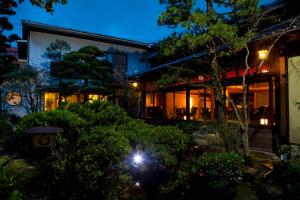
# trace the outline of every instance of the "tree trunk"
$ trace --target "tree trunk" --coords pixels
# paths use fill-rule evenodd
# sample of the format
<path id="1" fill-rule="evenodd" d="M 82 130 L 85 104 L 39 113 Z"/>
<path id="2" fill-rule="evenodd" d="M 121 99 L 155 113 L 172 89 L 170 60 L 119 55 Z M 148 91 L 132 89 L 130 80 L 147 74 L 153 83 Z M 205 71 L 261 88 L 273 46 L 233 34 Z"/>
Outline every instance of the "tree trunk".
<path id="1" fill-rule="evenodd" d="M 246 69 L 245 74 L 243 77 L 243 100 L 242 111 L 242 115 L 243 127 L 241 127 L 241 137 L 242 141 L 243 149 L 245 155 L 249 155 L 249 144 L 248 140 L 249 124 L 248 119 L 247 102 L 248 85 L 246 82 L 246 73 L 248 70 L 247 71 Z"/>
<path id="2" fill-rule="evenodd" d="M 215 54 L 211 63 L 212 71 L 212 85 L 215 90 L 215 96 L 216 114 L 217 122 L 224 122 L 225 120 L 224 105 L 223 100 L 222 89 L 222 85 L 220 80 L 218 76 L 219 74 L 219 67 L 217 61 L 216 55 Z"/>
<path id="3" fill-rule="evenodd" d="M 61 104 L 62 92 L 62 91 L 60 88 L 59 93 L 59 99 L 58 106 L 62 105 Z M 63 87 L 62 86 L 62 79 L 63 78 L 59 77 L 59 88 Z"/>
<path id="4" fill-rule="evenodd" d="M 2 102 L 3 104 L 2 99 L 2 88 L 0 88 L 0 113 L 2 113 Z"/>
<path id="5" fill-rule="evenodd" d="M 88 90 L 88 79 L 85 79 L 84 82 L 84 102 L 90 101 L 89 100 L 88 93 L 87 88 Z"/>

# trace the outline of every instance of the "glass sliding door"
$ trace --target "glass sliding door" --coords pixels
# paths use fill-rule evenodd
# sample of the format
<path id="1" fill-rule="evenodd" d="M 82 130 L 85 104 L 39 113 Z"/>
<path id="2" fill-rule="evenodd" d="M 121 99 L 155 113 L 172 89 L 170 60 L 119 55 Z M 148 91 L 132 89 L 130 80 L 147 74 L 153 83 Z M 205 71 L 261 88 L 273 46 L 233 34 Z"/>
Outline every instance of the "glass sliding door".
<path id="1" fill-rule="evenodd" d="M 202 89 L 192 90 L 190 90 L 190 119 L 193 120 L 199 120 L 212 119 L 212 109 L 213 111 L 212 102 L 212 96 L 211 89 L 203 88 Z"/>
<path id="2" fill-rule="evenodd" d="M 163 118 L 163 94 L 161 93 L 154 93 L 150 92 L 152 93 L 146 93 L 146 104 L 145 117 L 148 118 Z"/>
<path id="3" fill-rule="evenodd" d="M 274 121 L 275 101 L 275 93 L 274 84 L 270 80 L 265 82 L 261 82 L 253 83 L 249 84 L 248 92 L 247 97 L 247 107 L 249 114 L 249 120 L 250 124 L 265 125 L 270 125 Z M 241 85 L 226 86 L 226 95 L 228 99 L 233 101 L 237 108 L 240 112 L 242 111 L 243 93 Z M 228 119 L 236 120 L 236 117 L 232 105 L 231 106 L 227 100 L 226 102 L 226 114 Z"/>
<path id="4" fill-rule="evenodd" d="M 274 100 L 275 102 L 275 97 L 273 87 L 272 88 L 270 82 L 262 82 L 260 83 L 253 83 L 249 85 L 249 103 L 250 123 L 252 124 L 267 125 L 271 125 L 274 120 L 274 112 L 275 108 L 274 107 L 275 105 Z"/>
<path id="5" fill-rule="evenodd" d="M 184 120 L 184 119 L 186 116 L 186 92 L 185 90 L 183 91 L 167 92 L 166 95 L 166 115 L 167 119 L 173 119 Z"/>
<path id="6" fill-rule="evenodd" d="M 196 89 L 190 90 L 189 105 L 189 112 L 190 120 L 195 120 L 212 119 L 213 117 L 213 98 L 212 94 L 211 89 L 199 88 L 201 89 Z M 179 91 L 169 92 L 165 93 L 166 118 L 168 119 L 187 120 L 187 99 L 186 92 L 185 90 L 183 91 Z"/>

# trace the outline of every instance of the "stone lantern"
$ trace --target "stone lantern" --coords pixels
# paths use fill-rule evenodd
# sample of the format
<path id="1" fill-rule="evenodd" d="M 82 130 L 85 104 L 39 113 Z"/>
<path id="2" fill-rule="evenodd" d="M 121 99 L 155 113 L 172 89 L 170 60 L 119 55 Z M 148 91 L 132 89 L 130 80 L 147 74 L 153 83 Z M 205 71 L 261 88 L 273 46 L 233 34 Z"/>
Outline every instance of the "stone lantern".
<path id="1" fill-rule="evenodd" d="M 42 126 L 38 127 L 33 127 L 29 129 L 27 129 L 26 133 L 30 135 L 31 135 L 33 144 L 34 147 L 39 148 L 50 148 L 54 146 L 55 145 L 56 135 L 59 133 L 63 133 L 64 131 L 63 129 L 59 127 L 49 126 Z"/>

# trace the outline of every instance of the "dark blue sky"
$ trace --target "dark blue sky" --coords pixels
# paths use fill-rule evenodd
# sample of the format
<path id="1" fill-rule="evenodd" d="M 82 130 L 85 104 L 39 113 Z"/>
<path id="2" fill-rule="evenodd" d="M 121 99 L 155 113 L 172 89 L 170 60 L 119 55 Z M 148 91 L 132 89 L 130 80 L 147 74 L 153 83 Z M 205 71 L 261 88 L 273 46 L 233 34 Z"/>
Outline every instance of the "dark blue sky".
<path id="1" fill-rule="evenodd" d="M 135 40 L 145 42 L 155 42 L 169 35 L 173 31 L 165 27 L 157 26 L 157 18 L 164 9 L 162 5 L 159 4 L 159 0 L 68 0 L 68 2 L 65 6 L 59 5 L 55 6 L 55 13 L 52 15 L 39 8 L 33 6 L 25 0 L 25 3 L 22 4 L 16 9 L 17 15 L 10 17 L 10 18 L 14 25 L 14 32 L 21 36 L 21 20 L 24 19 L 72 29 L 96 33 Z M 268 2 L 272 0 L 263 0 L 263 2 Z"/>

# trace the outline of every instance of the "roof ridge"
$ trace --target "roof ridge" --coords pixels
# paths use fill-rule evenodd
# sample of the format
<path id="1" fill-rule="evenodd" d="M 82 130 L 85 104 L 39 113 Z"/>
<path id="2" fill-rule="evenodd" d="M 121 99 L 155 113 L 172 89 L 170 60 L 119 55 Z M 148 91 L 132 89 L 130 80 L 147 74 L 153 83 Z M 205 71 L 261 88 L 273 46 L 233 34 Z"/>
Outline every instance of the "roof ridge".
<path id="1" fill-rule="evenodd" d="M 45 24 L 47 23 L 36 22 L 29 20 L 22 19 L 22 24 L 23 28 L 27 26 L 28 27 L 44 29 L 49 30 L 53 29 L 56 31 L 66 32 L 81 35 L 85 35 L 89 36 L 102 38 L 104 39 L 122 42 L 135 44 L 143 46 L 149 48 L 156 43 L 150 42 L 152 43 L 140 42 L 140 41 L 123 38 L 112 36 L 96 33 L 86 31 L 78 30 L 70 28 L 62 27 L 55 25 Z"/>

